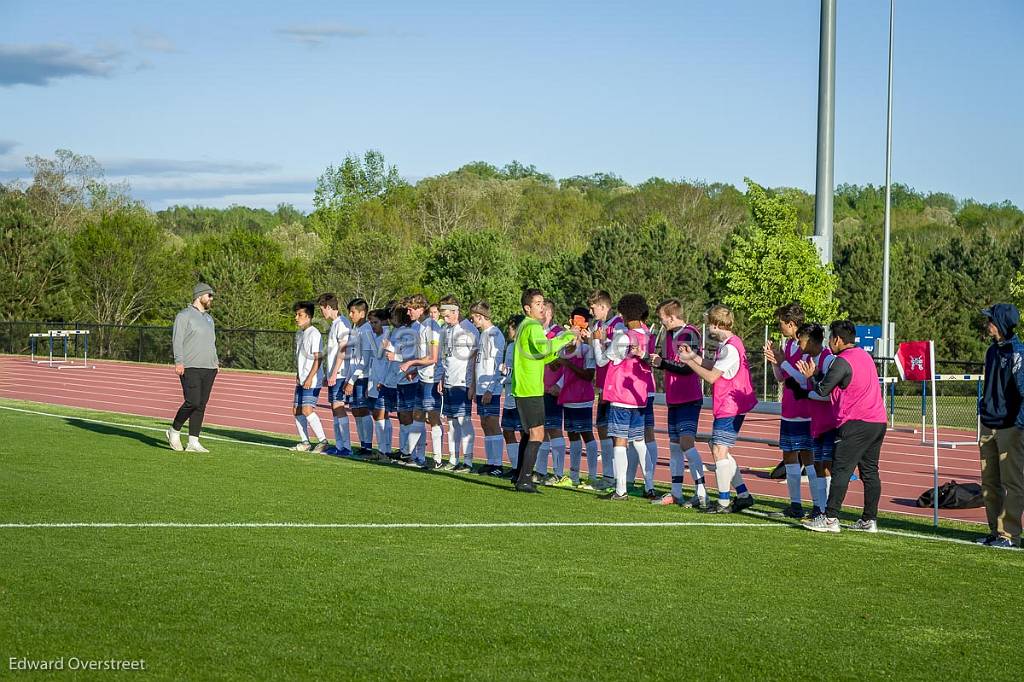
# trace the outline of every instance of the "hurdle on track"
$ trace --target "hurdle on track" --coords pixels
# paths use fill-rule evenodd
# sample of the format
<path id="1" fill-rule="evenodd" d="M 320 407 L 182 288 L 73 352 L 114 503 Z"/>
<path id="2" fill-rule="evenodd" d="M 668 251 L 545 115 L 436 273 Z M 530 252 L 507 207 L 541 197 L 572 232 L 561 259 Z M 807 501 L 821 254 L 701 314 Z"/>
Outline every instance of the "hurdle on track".
<path id="1" fill-rule="evenodd" d="M 954 449 L 960 446 L 976 446 L 980 439 L 981 431 L 980 413 L 976 402 L 975 407 L 976 420 L 975 425 L 975 436 L 972 440 L 964 438 L 949 440 L 940 440 L 938 430 L 933 427 L 932 439 L 937 440 L 939 447 Z M 975 382 L 977 387 L 977 400 L 981 399 L 984 376 L 979 374 L 935 374 L 935 382 Z M 933 441 L 929 437 L 927 425 L 929 418 L 928 382 L 922 382 L 922 415 L 921 430 L 922 436 L 921 445 L 932 445 Z"/>
<path id="2" fill-rule="evenodd" d="M 88 364 L 89 330 L 67 330 L 57 329 L 41 333 L 30 333 L 29 337 L 31 357 L 33 363 L 59 369 L 96 368 Z M 48 354 L 47 359 L 37 359 L 37 342 L 41 339 L 47 339 L 48 345 Z M 76 352 L 77 352 L 79 339 L 82 340 L 83 355 L 80 360 L 73 355 L 69 355 L 69 339 L 74 339 Z M 55 356 L 55 342 L 58 338 L 62 345 L 63 356 Z"/>

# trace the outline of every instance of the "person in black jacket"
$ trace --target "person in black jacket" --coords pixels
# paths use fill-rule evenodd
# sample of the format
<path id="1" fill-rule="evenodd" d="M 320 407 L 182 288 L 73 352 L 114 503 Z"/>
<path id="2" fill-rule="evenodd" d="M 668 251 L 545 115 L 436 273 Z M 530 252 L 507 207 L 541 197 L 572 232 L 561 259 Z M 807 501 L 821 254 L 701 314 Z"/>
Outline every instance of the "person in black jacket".
<path id="1" fill-rule="evenodd" d="M 983 392 L 979 404 L 979 414 L 983 429 L 979 443 L 981 460 L 982 488 L 990 533 L 978 539 L 977 543 L 998 548 L 1013 548 L 1019 545 L 1024 504 L 1024 344 L 1015 335 L 1020 318 L 1018 309 L 1013 304 L 999 303 L 983 310 L 992 342 L 986 354 Z"/>

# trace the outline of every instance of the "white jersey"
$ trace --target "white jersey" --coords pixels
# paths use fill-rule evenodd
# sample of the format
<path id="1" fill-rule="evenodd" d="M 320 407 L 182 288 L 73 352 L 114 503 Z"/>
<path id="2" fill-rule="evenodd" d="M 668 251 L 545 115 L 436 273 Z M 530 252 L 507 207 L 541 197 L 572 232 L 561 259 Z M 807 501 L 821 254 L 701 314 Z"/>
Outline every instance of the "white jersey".
<path id="1" fill-rule="evenodd" d="M 375 345 L 375 351 L 372 357 L 371 362 L 369 376 L 369 387 L 376 395 L 376 386 L 381 385 L 394 387 L 395 384 L 388 384 L 388 380 L 390 369 L 390 365 L 395 364 L 388 361 L 382 352 L 383 346 L 388 340 L 389 336 L 389 331 L 383 331 L 381 335 L 374 337 Z"/>
<path id="2" fill-rule="evenodd" d="M 442 326 L 437 322 L 428 316 L 419 322 L 420 358 L 427 357 L 431 354 L 433 348 L 439 348 L 442 336 Z M 438 381 L 443 377 L 442 359 L 439 352 L 437 363 L 420 367 L 418 374 L 420 382 L 433 383 Z"/>
<path id="3" fill-rule="evenodd" d="M 311 325 L 304 330 L 297 331 L 295 335 L 295 351 L 296 375 L 299 382 L 304 383 L 312 369 L 317 355 L 321 355 L 322 334 L 315 326 Z M 310 388 L 318 388 L 322 386 L 323 378 L 323 364 L 321 363 L 318 368 Z"/>
<path id="4" fill-rule="evenodd" d="M 514 340 L 506 345 L 505 350 L 503 363 L 501 367 L 505 409 L 515 409 L 516 405 L 515 398 L 512 393 L 512 375 L 514 367 L 515 347 L 515 342 Z"/>
<path id="5" fill-rule="evenodd" d="M 414 372 L 411 379 L 405 374 L 397 370 L 404 361 L 420 359 L 419 330 L 414 326 L 406 326 L 393 329 L 390 336 L 391 345 L 393 349 L 395 369 L 400 374 L 397 378 L 397 385 L 404 385 L 414 383 L 419 380 Z"/>
<path id="6" fill-rule="evenodd" d="M 339 352 L 344 350 L 348 343 L 352 325 L 348 318 L 340 314 L 332 323 L 326 339 L 324 370 L 325 376 L 329 376 L 332 371 Z M 345 378 L 346 374 L 346 360 L 344 355 L 338 370 L 337 377 Z"/>
<path id="7" fill-rule="evenodd" d="M 493 395 L 499 395 L 502 390 L 502 376 L 500 370 L 500 366 L 504 359 L 506 343 L 504 336 L 498 326 L 492 326 L 479 334 L 479 347 L 476 358 L 475 370 L 476 384 L 476 395 L 483 395 L 489 392 Z"/>
<path id="8" fill-rule="evenodd" d="M 444 378 L 445 386 L 467 387 L 472 383 L 475 357 L 479 342 L 479 334 L 476 328 L 467 320 L 462 320 L 457 324 L 445 328 L 441 346 L 441 351 L 444 368 Z"/>
<path id="9" fill-rule="evenodd" d="M 368 379 L 375 347 L 375 336 L 369 323 L 365 322 L 354 328 L 354 334 L 350 334 L 350 345 L 347 355 L 347 381 L 351 383 L 364 379 Z"/>

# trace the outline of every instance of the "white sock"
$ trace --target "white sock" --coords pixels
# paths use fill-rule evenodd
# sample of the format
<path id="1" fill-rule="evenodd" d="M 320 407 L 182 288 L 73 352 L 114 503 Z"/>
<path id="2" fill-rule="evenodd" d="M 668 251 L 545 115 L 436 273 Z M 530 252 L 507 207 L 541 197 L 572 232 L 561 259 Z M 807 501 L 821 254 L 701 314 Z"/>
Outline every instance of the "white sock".
<path id="1" fill-rule="evenodd" d="M 399 423 L 399 450 L 403 455 L 408 453 L 407 449 L 409 425 Z"/>
<path id="2" fill-rule="evenodd" d="M 381 450 L 384 454 L 390 454 L 393 450 L 393 420 L 387 417 L 385 426 L 383 446 Z"/>
<path id="3" fill-rule="evenodd" d="M 580 468 L 582 456 L 582 449 L 583 444 L 582 440 L 570 440 L 569 445 L 570 469 L 570 476 L 574 483 L 578 485 L 580 478 Z"/>
<path id="4" fill-rule="evenodd" d="M 830 495 L 830 491 L 831 485 L 832 477 L 833 476 L 829 475 L 824 477 L 825 485 L 825 495 L 826 499 Z"/>
<path id="5" fill-rule="evenodd" d="M 565 439 L 561 437 L 550 439 L 550 450 L 553 468 L 553 472 L 560 478 L 564 475 L 565 458 L 566 456 Z"/>
<path id="6" fill-rule="evenodd" d="M 612 438 L 605 438 L 600 441 L 600 445 L 602 465 L 602 474 L 605 479 L 614 479 L 614 465 L 613 442 Z"/>
<path id="7" fill-rule="evenodd" d="M 717 485 L 719 492 L 719 504 L 722 506 L 728 506 L 731 496 L 730 492 L 735 465 L 730 456 L 715 461 L 715 469 Z"/>
<path id="8" fill-rule="evenodd" d="M 507 443 L 505 447 L 508 455 L 512 468 L 516 468 L 518 466 L 518 462 L 519 442 L 513 442 L 511 443 Z"/>
<path id="9" fill-rule="evenodd" d="M 387 453 L 388 451 L 386 444 L 388 441 L 386 438 L 388 419 L 374 420 L 375 433 L 378 443 L 378 450 L 382 453 Z"/>
<path id="10" fill-rule="evenodd" d="M 347 415 L 343 416 L 334 416 L 333 419 L 335 446 L 338 450 L 347 450 L 351 449 L 349 429 L 349 423 Z"/>
<path id="11" fill-rule="evenodd" d="M 191 436 L 190 434 L 188 442 L 189 446 L 198 446 L 200 445 L 199 438 L 198 436 Z"/>
<path id="12" fill-rule="evenodd" d="M 592 485 L 596 483 L 599 477 L 598 466 L 598 443 L 595 439 L 588 441 L 584 441 L 587 458 L 588 468 L 588 474 Z"/>
<path id="13" fill-rule="evenodd" d="M 464 416 L 456 418 L 459 426 L 461 434 L 460 440 L 462 449 L 463 462 L 471 466 L 473 462 L 473 452 L 475 440 L 475 430 L 470 416 Z"/>
<path id="14" fill-rule="evenodd" d="M 800 473 L 801 469 L 799 462 L 795 463 L 785 463 L 786 480 L 790 503 L 793 505 L 801 504 L 801 477 Z"/>
<path id="15" fill-rule="evenodd" d="M 817 475 L 813 463 L 805 466 L 804 468 L 808 481 L 808 487 L 811 494 L 813 504 L 816 506 L 818 501 L 816 492 L 818 487 Z"/>
<path id="16" fill-rule="evenodd" d="M 642 440 L 632 441 L 633 448 L 636 452 L 637 458 L 637 463 L 644 478 L 645 490 L 649 489 L 653 489 L 653 479 L 649 488 L 647 487 L 648 475 L 648 444 Z"/>
<path id="17" fill-rule="evenodd" d="M 500 435 L 485 436 L 485 446 L 488 465 L 501 467 L 502 463 L 503 437 Z"/>
<path id="18" fill-rule="evenodd" d="M 647 453 L 647 468 L 645 471 L 645 488 L 649 490 L 654 489 L 654 480 L 658 457 L 658 446 L 656 441 L 646 441 Z"/>
<path id="19" fill-rule="evenodd" d="M 420 439 L 420 432 L 415 423 L 406 427 L 407 431 L 406 436 L 408 440 L 407 453 L 411 455 L 415 455 L 417 446 Z"/>
<path id="20" fill-rule="evenodd" d="M 707 497 L 707 493 L 704 478 L 704 464 L 697 448 L 694 446 L 683 453 L 688 462 L 690 471 L 696 487 L 696 495 L 701 499 L 706 501 Z"/>
<path id="21" fill-rule="evenodd" d="M 294 420 L 299 437 L 301 442 L 308 442 L 307 427 L 307 422 L 306 415 L 294 415 Z"/>
<path id="22" fill-rule="evenodd" d="M 372 416 L 366 415 L 361 418 L 363 426 L 363 433 L 366 440 L 365 442 L 372 446 L 373 426 L 373 421 Z"/>
<path id="23" fill-rule="evenodd" d="M 455 465 L 459 463 L 457 430 L 455 422 L 452 420 L 447 420 L 447 437 L 449 452 L 449 460 L 450 464 Z"/>
<path id="24" fill-rule="evenodd" d="M 739 497 L 749 497 L 749 492 L 745 484 L 737 463 L 731 454 L 729 454 L 728 459 L 731 464 L 733 470 L 731 483 L 733 488 L 737 493 Z"/>
<path id="25" fill-rule="evenodd" d="M 442 449 L 442 427 L 439 425 L 432 425 L 430 430 L 431 444 L 434 461 L 439 463 L 443 460 Z"/>
<path id="26" fill-rule="evenodd" d="M 681 447 L 676 441 L 670 444 L 670 459 L 671 491 L 673 496 L 678 500 L 682 500 L 682 486 L 685 473 L 685 461 L 683 451 Z"/>
<path id="27" fill-rule="evenodd" d="M 535 467 L 535 472 L 542 476 L 547 476 L 548 472 L 548 456 L 550 449 L 550 445 L 548 441 L 543 441 L 540 446 Z"/>
<path id="28" fill-rule="evenodd" d="M 628 485 L 634 484 L 639 463 L 635 447 L 635 442 L 631 441 L 627 443 L 627 464 L 626 477 Z"/>
<path id="29" fill-rule="evenodd" d="M 625 496 L 627 488 L 626 476 L 627 464 L 627 447 L 623 446 L 613 446 L 613 462 L 614 468 L 615 490 L 616 494 Z"/>
<path id="30" fill-rule="evenodd" d="M 324 429 L 320 419 L 317 413 L 314 412 L 307 416 L 307 421 L 318 441 L 319 442 L 326 442 L 326 437 Z"/>

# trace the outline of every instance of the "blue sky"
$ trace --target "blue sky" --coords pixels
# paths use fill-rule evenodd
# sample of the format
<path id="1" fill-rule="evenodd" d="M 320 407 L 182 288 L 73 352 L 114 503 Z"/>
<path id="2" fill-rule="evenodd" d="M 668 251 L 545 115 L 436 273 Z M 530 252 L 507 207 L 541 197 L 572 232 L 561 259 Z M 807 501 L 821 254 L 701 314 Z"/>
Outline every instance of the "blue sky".
<path id="1" fill-rule="evenodd" d="M 110 179 L 129 179 L 133 193 L 157 210 L 173 203 L 274 207 L 281 200 L 309 210 L 316 176 L 329 164 L 374 147 L 412 181 L 480 159 L 500 165 L 518 158 L 558 177 L 604 171 L 638 182 L 652 176 L 736 183 L 748 176 L 766 185 L 814 188 L 818 18 L 818 0 L 670 2 L 313 2 L 47 2 L 0 0 L 0 179 L 25 174 L 23 157 L 66 148 L 98 158 Z M 896 181 L 986 202 L 1024 200 L 1024 1 L 897 0 L 893 174 Z M 888 0 L 839 0 L 837 48 L 836 183 L 883 183 Z"/>

